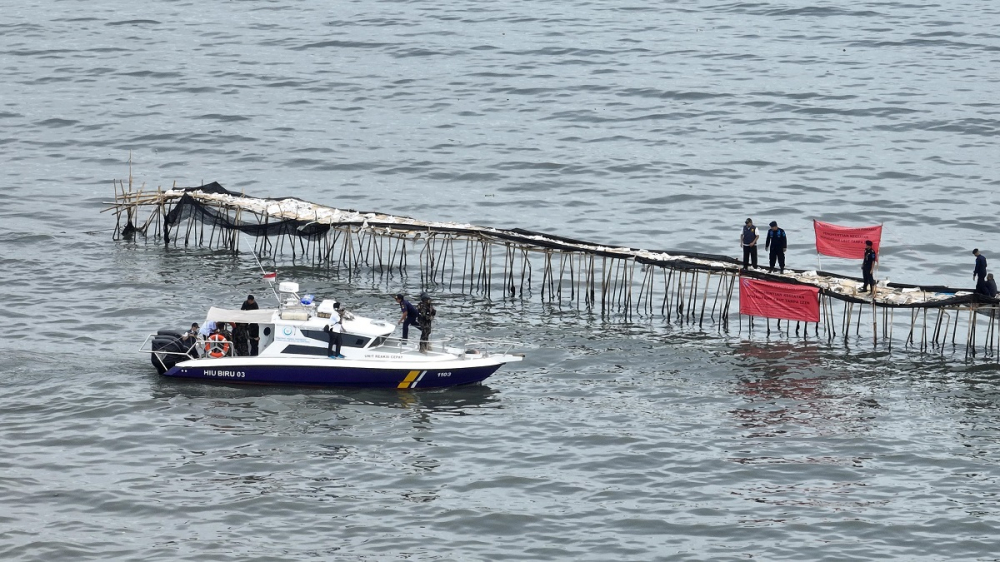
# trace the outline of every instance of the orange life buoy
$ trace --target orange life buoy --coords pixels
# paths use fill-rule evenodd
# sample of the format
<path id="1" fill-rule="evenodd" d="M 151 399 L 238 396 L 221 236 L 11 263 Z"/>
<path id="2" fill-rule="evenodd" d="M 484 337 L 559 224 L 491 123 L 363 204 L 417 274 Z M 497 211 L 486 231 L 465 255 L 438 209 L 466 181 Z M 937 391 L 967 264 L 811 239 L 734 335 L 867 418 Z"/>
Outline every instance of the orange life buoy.
<path id="1" fill-rule="evenodd" d="M 205 345 L 205 350 L 212 358 L 219 358 L 225 356 L 228 352 L 230 348 L 230 344 L 222 334 L 214 333 L 209 336 Z"/>

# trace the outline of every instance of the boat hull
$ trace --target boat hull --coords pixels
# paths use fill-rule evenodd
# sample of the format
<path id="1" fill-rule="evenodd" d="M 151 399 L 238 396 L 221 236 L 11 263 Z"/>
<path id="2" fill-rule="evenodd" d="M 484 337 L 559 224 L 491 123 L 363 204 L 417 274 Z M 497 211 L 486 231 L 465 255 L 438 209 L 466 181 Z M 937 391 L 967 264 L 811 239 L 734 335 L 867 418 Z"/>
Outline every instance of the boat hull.
<path id="1" fill-rule="evenodd" d="M 182 362 L 165 372 L 162 376 L 208 381 L 242 384 L 294 385 L 407 389 L 416 388 L 437 388 L 477 383 L 486 379 L 507 362 L 501 358 L 408 364 L 396 363 L 378 364 L 368 361 L 337 359 L 301 359 L 276 361 L 272 359 L 256 357 L 235 359 L 201 359 Z"/>

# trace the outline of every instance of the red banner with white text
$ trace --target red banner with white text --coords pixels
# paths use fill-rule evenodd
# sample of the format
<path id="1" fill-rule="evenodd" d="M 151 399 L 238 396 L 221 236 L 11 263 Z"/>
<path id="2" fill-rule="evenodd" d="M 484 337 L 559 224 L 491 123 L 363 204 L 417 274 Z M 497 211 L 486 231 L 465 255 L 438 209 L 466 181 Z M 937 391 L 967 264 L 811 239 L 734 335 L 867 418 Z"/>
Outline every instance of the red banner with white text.
<path id="1" fill-rule="evenodd" d="M 872 240 L 874 249 L 878 254 L 882 229 L 881 225 L 875 226 L 854 228 L 835 225 L 814 220 L 814 227 L 816 239 L 816 248 L 818 253 L 830 256 L 857 259 L 864 259 L 865 240 Z"/>
<path id="2" fill-rule="evenodd" d="M 812 322 L 819 322 L 819 288 L 807 285 L 797 285 L 740 277 L 740 314 L 750 316 Z"/>

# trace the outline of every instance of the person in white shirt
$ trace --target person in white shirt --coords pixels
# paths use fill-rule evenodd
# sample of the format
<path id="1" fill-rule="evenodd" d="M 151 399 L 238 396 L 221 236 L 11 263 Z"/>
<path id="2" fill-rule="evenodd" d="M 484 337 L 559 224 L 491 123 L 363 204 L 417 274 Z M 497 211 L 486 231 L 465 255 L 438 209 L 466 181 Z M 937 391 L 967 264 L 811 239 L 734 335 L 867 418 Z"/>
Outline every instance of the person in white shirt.
<path id="1" fill-rule="evenodd" d="M 216 331 L 217 326 L 215 321 L 208 321 L 205 325 L 200 328 L 199 333 L 203 338 L 206 338 Z"/>
<path id="2" fill-rule="evenodd" d="M 339 315 L 340 303 L 335 301 L 326 331 L 328 332 L 328 357 L 334 359 L 344 358 L 345 356 L 341 354 L 342 338 L 343 328 L 340 313 Z"/>

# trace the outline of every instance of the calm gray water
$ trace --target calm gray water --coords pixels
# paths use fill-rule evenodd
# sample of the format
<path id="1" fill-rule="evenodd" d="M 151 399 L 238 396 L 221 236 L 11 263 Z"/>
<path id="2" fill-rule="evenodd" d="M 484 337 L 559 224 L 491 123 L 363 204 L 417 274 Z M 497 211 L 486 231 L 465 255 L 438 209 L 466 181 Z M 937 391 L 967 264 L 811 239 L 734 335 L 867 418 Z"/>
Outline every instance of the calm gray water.
<path id="1" fill-rule="evenodd" d="M 812 219 L 852 225 L 885 223 L 881 272 L 903 282 L 971 286 L 972 247 L 999 261 L 997 248 L 1000 8 L 995 2 L 685 2 L 463 1 L 0 2 L 0 281 L 5 329 L 0 345 L 0 560 L 268 561 L 287 560 L 998 560 L 1000 441 L 998 368 L 992 363 L 759 335 L 678 329 L 658 318 L 622 323 L 580 309 L 440 292 L 440 332 L 505 337 L 530 343 L 527 361 L 504 369 L 481 386 L 432 393 L 250 388 L 180 383 L 159 378 L 136 348 L 148 331 L 198 320 L 210 304 L 235 305 L 263 289 L 252 256 L 111 240 L 113 180 L 127 178 L 130 151 L 134 181 L 149 188 L 214 181 L 255 196 L 293 196 L 328 205 L 501 227 L 520 227 L 608 244 L 735 255 L 742 220 L 778 220 L 790 235 L 789 266 L 814 268 Z M 392 317 L 393 292 L 421 290 L 415 277 L 347 277 L 281 262 L 282 276 L 371 316 Z M 857 263 L 824 259 L 822 268 L 854 274 Z"/>

